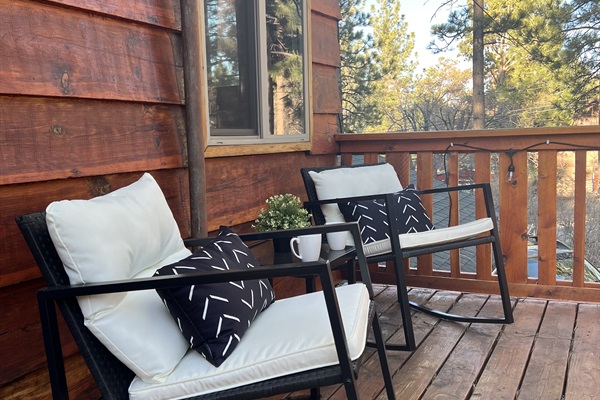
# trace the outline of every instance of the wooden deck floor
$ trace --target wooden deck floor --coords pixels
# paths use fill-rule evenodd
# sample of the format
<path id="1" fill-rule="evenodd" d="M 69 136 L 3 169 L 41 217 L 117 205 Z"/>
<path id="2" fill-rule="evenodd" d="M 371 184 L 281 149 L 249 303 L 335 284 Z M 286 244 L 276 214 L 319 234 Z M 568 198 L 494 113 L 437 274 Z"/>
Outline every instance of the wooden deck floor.
<path id="1" fill-rule="evenodd" d="M 394 386 L 397 399 L 466 399 L 497 400 L 506 399 L 539 400 L 564 399 L 569 400 L 600 399 L 600 304 L 564 302 L 530 298 L 513 298 L 515 323 L 510 325 L 464 324 L 443 321 L 413 310 L 413 321 L 418 348 L 413 352 L 388 352 L 388 359 L 393 375 Z M 409 292 L 410 299 L 440 310 L 444 309 L 467 315 L 485 315 L 500 316 L 502 308 L 499 297 L 415 288 Z M 386 341 L 403 342 L 403 336 L 397 322 L 401 318 L 396 302 L 396 287 L 378 285 L 376 298 Z M 369 354 L 361 369 L 358 382 L 361 399 L 387 399 L 380 376 L 378 358 L 373 350 L 367 349 Z M 322 389 L 322 399 L 345 400 L 344 389 L 336 386 Z M 273 397 L 268 400 L 307 398 L 307 393 L 294 393 L 283 397 Z"/>

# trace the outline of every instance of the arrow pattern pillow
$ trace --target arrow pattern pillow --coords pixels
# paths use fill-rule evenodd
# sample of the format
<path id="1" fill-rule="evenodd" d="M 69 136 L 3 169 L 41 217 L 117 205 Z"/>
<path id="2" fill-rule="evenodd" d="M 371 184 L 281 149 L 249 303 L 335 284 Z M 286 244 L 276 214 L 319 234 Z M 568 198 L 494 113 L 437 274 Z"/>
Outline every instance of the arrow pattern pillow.
<path id="1" fill-rule="evenodd" d="M 260 312 L 269 306 L 274 301 L 274 293 L 268 279 L 239 281 L 164 289 L 156 289 L 162 299 L 192 348 L 199 352 L 210 362 L 217 367 L 231 354 L 252 322 Z M 236 270 L 259 267 L 259 263 L 239 236 L 226 227 L 221 227 L 217 237 L 194 254 L 178 262 L 162 267 L 156 271 L 155 276 L 175 275 L 205 271 Z"/>
<path id="2" fill-rule="evenodd" d="M 359 223 L 361 234 L 361 238 L 364 244 L 389 239 L 389 228 L 385 203 L 384 199 L 375 199 L 377 200 L 350 201 L 339 204 L 339 207 L 347 222 L 351 222 L 355 221 Z M 397 217 L 398 219 L 398 230 L 400 234 L 418 232 L 435 229 L 417 193 L 413 184 L 409 184 L 404 190 L 395 193 Z"/>

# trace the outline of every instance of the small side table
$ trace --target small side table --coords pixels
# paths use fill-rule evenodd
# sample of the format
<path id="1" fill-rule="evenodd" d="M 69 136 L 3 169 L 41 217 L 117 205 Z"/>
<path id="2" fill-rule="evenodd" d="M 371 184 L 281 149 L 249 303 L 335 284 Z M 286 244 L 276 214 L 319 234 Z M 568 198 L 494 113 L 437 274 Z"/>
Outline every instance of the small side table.
<path id="1" fill-rule="evenodd" d="M 354 265 L 354 261 L 356 257 L 356 249 L 352 246 L 348 246 L 342 250 L 330 250 L 328 245 L 326 243 L 322 245 L 320 257 L 323 260 L 329 262 L 332 271 L 346 268 L 349 283 L 351 284 L 356 282 L 356 275 Z M 287 253 L 274 253 L 274 264 L 279 264 L 298 261 L 294 256 Z M 316 276 L 307 276 L 302 276 L 305 280 L 307 293 L 316 291 Z"/>

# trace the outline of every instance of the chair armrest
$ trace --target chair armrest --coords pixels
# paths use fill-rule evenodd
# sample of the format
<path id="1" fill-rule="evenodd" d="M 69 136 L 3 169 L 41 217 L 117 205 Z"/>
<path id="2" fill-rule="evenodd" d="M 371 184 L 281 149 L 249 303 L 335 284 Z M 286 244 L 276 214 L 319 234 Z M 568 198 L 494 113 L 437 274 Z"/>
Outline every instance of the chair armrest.
<path id="1" fill-rule="evenodd" d="M 483 190 L 483 199 L 487 217 L 492 218 L 494 226 L 497 226 L 496 211 L 494 206 L 493 197 L 491 189 L 491 186 L 489 182 L 481 183 L 467 185 L 455 186 L 449 187 L 430 189 L 416 191 L 420 195 L 424 194 L 447 193 L 460 191 L 473 190 Z"/>
<path id="2" fill-rule="evenodd" d="M 303 203 L 305 208 L 311 209 L 318 206 L 325 204 L 335 204 L 340 203 L 346 201 L 359 201 L 381 199 L 385 199 L 388 194 L 373 194 L 371 195 L 353 196 L 328 199 L 322 200 L 308 201 Z"/>
<path id="3" fill-rule="evenodd" d="M 353 196 L 322 200 L 310 201 L 304 202 L 304 206 L 310 208 L 324 204 L 328 204 L 339 203 L 345 201 L 358 201 L 380 199 L 385 199 L 387 194 L 371 194 L 373 195 Z M 446 192 L 461 191 L 490 188 L 490 183 L 478 183 L 476 184 L 464 185 L 430 189 L 416 190 L 416 193 L 420 195 L 425 194 L 441 193 Z"/>
<path id="4" fill-rule="evenodd" d="M 55 286 L 40 289 L 37 294 L 49 299 L 56 299 L 92 295 L 156 289 L 162 289 L 190 285 L 198 285 L 243 280 L 269 278 L 287 276 L 298 276 L 314 274 L 322 275 L 329 273 L 329 264 L 323 261 L 306 263 L 273 265 L 244 270 L 235 270 L 208 272 L 199 272 L 177 275 L 102 282 L 77 285 Z"/>
<path id="5" fill-rule="evenodd" d="M 495 213 L 490 183 L 479 183 L 468 185 L 455 186 L 439 188 L 419 190 L 415 190 L 418 195 L 428 195 L 438 193 L 447 193 L 459 191 L 476 190 L 483 190 L 484 201 L 488 217 L 493 217 L 495 220 Z M 379 194 L 359 196 L 355 196 L 330 199 L 304 202 L 304 207 L 310 210 L 316 207 L 319 207 L 324 204 L 335 204 L 347 201 L 360 201 L 380 199 L 385 200 L 388 196 L 392 196 L 393 192 L 386 194 Z"/>
<path id="6" fill-rule="evenodd" d="M 318 233 L 325 233 L 343 231 L 348 231 L 352 236 L 355 244 L 358 243 L 361 245 L 355 246 L 357 260 L 362 280 L 366 285 L 372 300 L 374 297 L 373 290 L 365 254 L 362 245 L 359 226 L 357 222 L 346 222 L 337 224 L 321 225 L 304 228 L 253 233 L 239 234 L 240 238 L 245 241 L 249 241 L 268 240 L 276 238 L 281 238 Z M 201 245 L 211 239 L 204 238 L 196 239 L 185 239 L 185 245 L 191 247 Z M 291 264 L 294 265 L 293 276 L 299 276 L 297 264 Z M 366 198 L 385 198 L 385 195 L 376 195 L 374 196 L 363 196 Z M 306 272 L 307 270 L 303 268 L 307 275 L 316 274 L 315 272 Z M 313 263 L 301 264 L 305 266 Z M 286 276 L 284 275 L 275 275 L 278 276 Z M 275 267 L 267 267 L 270 269 Z M 334 200 L 329 202 L 336 202 Z"/>
<path id="7" fill-rule="evenodd" d="M 290 276 L 319 275 L 322 279 L 324 274 L 329 274 L 330 270 L 328 262 L 324 260 L 319 261 L 262 266 L 254 269 L 205 272 L 200 272 L 170 276 L 163 276 L 77 285 L 54 286 L 41 289 L 45 296 L 56 299 L 70 297 L 155 289 L 163 289 L 173 287 L 189 285 L 197 285 L 251 279 L 258 279 Z M 261 240 L 310 234 L 343 231 L 348 231 L 354 236 L 360 238 L 358 223 L 352 222 L 329 225 L 316 226 L 305 228 L 245 234 L 239 235 L 243 240 Z M 185 244 L 196 245 L 213 239 L 207 238 L 187 240 Z M 357 248 L 357 253 L 362 253 L 362 248 Z M 368 274 L 368 269 L 360 272 Z"/>

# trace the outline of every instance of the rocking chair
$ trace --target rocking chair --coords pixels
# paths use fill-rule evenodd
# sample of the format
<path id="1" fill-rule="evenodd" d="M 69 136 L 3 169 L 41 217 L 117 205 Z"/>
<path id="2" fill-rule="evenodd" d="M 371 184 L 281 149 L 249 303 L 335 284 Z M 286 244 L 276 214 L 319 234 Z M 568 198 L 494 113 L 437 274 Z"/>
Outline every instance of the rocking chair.
<path id="1" fill-rule="evenodd" d="M 344 384 L 348 399 L 357 399 L 356 376 L 366 341 L 368 326 L 372 326 L 388 398 L 393 399 L 394 395 L 367 267 L 362 249 L 356 249 L 364 282 L 335 288 L 328 261 L 270 266 L 250 265 L 251 254 L 243 244 L 233 250 L 235 258 L 229 258 L 224 268 L 171 275 L 162 272 L 187 267 L 184 261 L 197 262 L 213 251 L 222 251 L 237 240 L 259 241 L 305 234 L 347 230 L 359 240 L 358 227 L 355 223 L 293 230 L 237 235 L 228 231 L 216 238 L 183 241 L 160 188 L 148 173 L 137 182 L 99 198 L 52 203 L 45 212 L 37 212 L 17 217 L 17 222 L 48 286 L 37 293 L 53 399 L 68 399 L 68 393 L 55 305 L 59 308 L 103 397 L 109 399 L 183 398 L 202 399 L 251 399 L 339 383 Z M 216 291 L 222 284 L 231 290 L 246 289 L 256 282 L 256 289 L 244 307 L 259 303 L 258 291 L 267 293 L 264 302 L 240 340 L 224 361 L 218 359 L 221 353 L 199 352 L 199 336 L 185 337 L 187 326 L 184 317 L 175 319 L 173 298 L 181 287 L 186 298 L 206 287 Z M 322 283 L 323 291 L 270 302 L 266 277 L 318 275 Z M 211 291 L 205 301 L 223 302 L 225 296 Z M 149 264 L 140 274 L 134 271 L 137 264 Z M 192 254 L 185 247 L 200 246 L 201 252 Z M 234 259 L 243 260 L 239 269 L 233 268 Z M 125 278 L 117 280 L 111 274 L 124 274 Z M 170 246 L 178 250 L 174 253 L 163 251 Z M 123 265 L 111 265 L 116 260 L 124 261 Z M 152 254 L 160 254 L 158 264 Z M 111 314 L 106 321 L 100 314 Z M 213 260 L 210 265 L 223 265 Z"/>
<path id="2" fill-rule="evenodd" d="M 361 238 L 368 263 L 377 263 L 392 260 L 395 271 L 398 299 L 402 315 L 405 344 L 386 343 L 386 348 L 392 350 L 414 350 L 416 346 L 410 311 L 410 307 L 440 318 L 458 322 L 508 324 L 513 322 L 512 309 L 506 277 L 490 185 L 486 183 L 426 190 L 403 189 L 393 167 L 388 164 L 343 167 L 302 168 L 301 173 L 309 199 L 305 206 L 312 212 L 316 225 L 334 221 L 345 221 L 346 217 L 358 221 L 361 226 Z M 462 316 L 431 309 L 409 300 L 404 269 L 402 263 L 403 259 L 455 249 L 480 245 L 492 243 L 504 318 Z M 482 218 L 466 223 L 433 230 L 429 224 L 423 224 L 423 219 L 429 220 L 418 196 L 424 194 L 445 193 L 463 190 L 482 190 L 487 214 L 487 218 Z M 384 239 L 370 240 L 369 232 L 384 229 Z M 373 228 L 377 212 L 382 218 L 383 228 Z M 418 219 L 419 230 L 413 226 L 403 226 L 405 221 L 407 225 Z M 400 218 L 404 210 L 412 212 Z M 414 204 L 402 203 L 405 199 Z M 418 215 L 411 214 L 415 209 Z"/>

